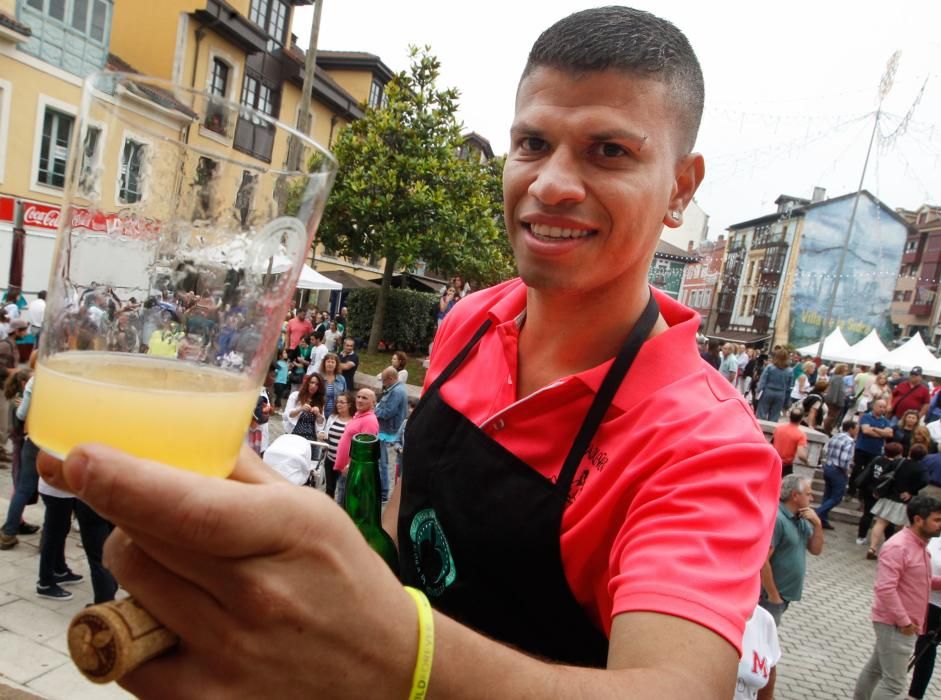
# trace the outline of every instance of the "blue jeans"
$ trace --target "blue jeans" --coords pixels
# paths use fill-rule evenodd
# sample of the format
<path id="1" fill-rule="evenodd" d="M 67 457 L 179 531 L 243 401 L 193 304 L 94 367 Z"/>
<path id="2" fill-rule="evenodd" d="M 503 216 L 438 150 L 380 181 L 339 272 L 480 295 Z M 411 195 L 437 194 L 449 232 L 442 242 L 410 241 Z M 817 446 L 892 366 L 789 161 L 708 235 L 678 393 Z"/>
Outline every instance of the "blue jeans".
<path id="1" fill-rule="evenodd" d="M 380 432 L 379 436 L 380 444 L 380 450 L 379 469 L 381 492 L 381 500 L 383 504 L 388 501 L 391 489 L 391 482 L 389 468 L 388 451 L 391 447 L 394 441 L 394 434 L 384 433 Z"/>
<path id="2" fill-rule="evenodd" d="M 757 418 L 765 420 L 778 421 L 781 413 L 784 407 L 786 396 L 784 392 L 778 392 L 765 389 L 758 403 L 757 412 Z"/>
<path id="3" fill-rule="evenodd" d="M 816 513 L 824 524 L 829 524 L 828 517 L 830 511 L 835 507 L 841 503 L 845 494 L 848 481 L 848 477 L 842 470 L 830 465 L 824 465 L 824 477 L 825 485 L 824 492 L 820 506 L 816 509 Z"/>
<path id="4" fill-rule="evenodd" d="M 87 558 L 90 571 L 95 603 L 102 603 L 114 599 L 119 585 L 109 570 L 103 565 L 102 558 L 104 544 L 113 529 L 113 525 L 81 500 L 75 499 L 74 510 L 80 525 L 80 536 Z"/>
<path id="5" fill-rule="evenodd" d="M 36 465 L 39 448 L 27 438 L 23 444 L 20 458 L 19 471 L 14 493 L 9 505 L 6 521 L 2 528 L 3 534 L 10 536 L 17 534 L 25 507 L 37 492 L 39 476 Z"/>

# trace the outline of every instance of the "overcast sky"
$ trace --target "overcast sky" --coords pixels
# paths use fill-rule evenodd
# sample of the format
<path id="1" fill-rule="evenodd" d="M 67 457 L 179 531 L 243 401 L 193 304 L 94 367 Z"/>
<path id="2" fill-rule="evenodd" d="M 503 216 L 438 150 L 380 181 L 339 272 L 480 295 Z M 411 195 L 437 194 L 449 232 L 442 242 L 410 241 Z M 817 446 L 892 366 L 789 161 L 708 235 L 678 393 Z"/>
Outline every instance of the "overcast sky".
<path id="1" fill-rule="evenodd" d="M 856 190 L 874 120 L 880 78 L 893 51 L 902 50 L 895 86 L 884 103 L 884 113 L 864 185 L 890 207 L 915 209 L 924 203 L 941 204 L 941 0 L 903 0 L 896 3 L 815 1 L 707 3 L 689 0 L 633 3 L 674 22 L 688 36 L 702 63 L 706 86 L 706 109 L 696 148 L 705 155 L 707 175 L 696 199 L 710 217 L 710 238 L 714 238 L 729 225 L 772 212 L 779 193 L 809 197 L 815 184 L 826 188 L 829 198 Z M 575 0 L 479 0 L 475 4 L 434 0 L 323 0 L 319 48 L 376 53 L 394 72 L 408 68 L 408 44 L 429 45 L 442 62 L 442 87 L 457 87 L 461 93 L 460 117 L 465 127 L 488 137 L 497 153 L 506 152 L 516 85 L 531 45 L 541 31 L 570 12 L 600 4 Z M 294 28 L 300 46 L 307 47 L 312 7 L 297 8 Z M 922 92 L 905 132 L 891 136 Z"/>

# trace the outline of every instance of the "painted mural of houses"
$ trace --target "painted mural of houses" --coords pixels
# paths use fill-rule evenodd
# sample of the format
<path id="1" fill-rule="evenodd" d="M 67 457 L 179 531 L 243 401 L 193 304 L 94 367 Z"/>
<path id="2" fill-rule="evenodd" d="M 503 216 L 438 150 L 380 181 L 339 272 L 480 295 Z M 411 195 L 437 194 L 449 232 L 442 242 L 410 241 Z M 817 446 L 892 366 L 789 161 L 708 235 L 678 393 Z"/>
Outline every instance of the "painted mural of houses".
<path id="1" fill-rule="evenodd" d="M 665 292 L 675 299 L 679 298 L 680 291 L 687 266 L 698 261 L 695 253 L 683 250 L 661 239 L 658 243 L 654 258 L 648 271 L 648 280 L 651 285 Z"/>
<path id="2" fill-rule="evenodd" d="M 730 226 L 718 303 L 715 335 L 743 342 L 800 346 L 819 341 L 833 293 L 832 323 L 840 326 L 849 343 L 857 342 L 875 328 L 886 343 L 893 336 L 890 312 L 896 278 L 910 224 L 868 191 L 855 192 L 826 200 L 824 190 L 817 187 L 811 200 L 783 195 L 776 200 L 777 212 Z M 837 271 L 854 205 L 857 213 L 841 271 Z"/>
<path id="3" fill-rule="evenodd" d="M 726 246 L 725 235 L 720 235 L 716 241 L 703 241 L 694 249 L 687 250 L 697 257 L 697 261 L 687 266 L 681 288 L 679 300 L 687 306 L 698 312 L 702 318 L 702 330 L 707 335 L 711 333 L 715 324 L 715 314 L 716 294 Z"/>

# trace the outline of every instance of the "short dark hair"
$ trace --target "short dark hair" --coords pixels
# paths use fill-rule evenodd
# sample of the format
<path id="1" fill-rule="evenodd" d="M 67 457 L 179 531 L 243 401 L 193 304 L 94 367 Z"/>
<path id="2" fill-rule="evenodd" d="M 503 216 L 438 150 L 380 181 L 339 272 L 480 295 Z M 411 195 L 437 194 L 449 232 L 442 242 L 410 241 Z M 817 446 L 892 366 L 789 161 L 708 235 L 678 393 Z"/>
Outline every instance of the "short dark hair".
<path id="1" fill-rule="evenodd" d="M 941 500 L 928 496 L 919 495 L 910 499 L 906 505 L 906 512 L 910 523 L 913 524 L 916 516 L 926 519 L 933 513 L 937 512 L 941 512 Z"/>
<path id="2" fill-rule="evenodd" d="M 927 449 L 924 444 L 918 443 L 911 445 L 909 452 L 909 458 L 913 461 L 919 461 L 924 458 L 927 454 Z"/>
<path id="3" fill-rule="evenodd" d="M 856 421 L 851 418 L 844 420 L 842 427 L 842 432 L 848 432 L 853 429 L 856 425 Z"/>
<path id="4" fill-rule="evenodd" d="M 795 406 L 790 409 L 789 414 L 789 420 L 791 423 L 798 424 L 800 423 L 804 416 L 804 412 L 800 406 Z"/>
<path id="5" fill-rule="evenodd" d="M 535 68 L 543 66 L 571 73 L 598 72 L 611 69 L 623 71 L 663 83 L 669 88 L 679 109 L 681 132 L 687 152 L 693 149 L 701 120 L 704 101 L 704 84 L 700 64 L 687 38 L 675 25 L 648 12 L 621 6 L 610 6 L 579 11 L 561 19 L 543 32 L 532 47 L 521 80 L 526 78 Z"/>

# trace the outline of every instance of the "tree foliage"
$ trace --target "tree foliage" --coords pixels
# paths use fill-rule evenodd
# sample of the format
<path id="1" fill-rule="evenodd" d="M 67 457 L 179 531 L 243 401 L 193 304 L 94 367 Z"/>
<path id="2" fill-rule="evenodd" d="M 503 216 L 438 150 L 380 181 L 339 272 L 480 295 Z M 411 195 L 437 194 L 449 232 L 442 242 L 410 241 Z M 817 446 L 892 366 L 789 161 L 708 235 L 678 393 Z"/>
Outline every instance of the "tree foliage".
<path id="1" fill-rule="evenodd" d="M 394 288 L 390 290 L 386 317 L 378 339 L 388 348 L 395 350 L 400 349 L 412 353 L 425 351 L 433 340 L 437 325 L 438 296 L 434 293 Z M 352 290 L 346 300 L 350 315 L 349 333 L 355 338 L 365 337 L 370 331 L 372 319 L 374 315 L 380 289 L 374 287 Z"/>
<path id="2" fill-rule="evenodd" d="M 491 282 L 512 276 L 512 259 L 503 232 L 501 163 L 484 163 L 460 158 L 461 126 L 456 117 L 458 90 L 436 88 L 440 65 L 427 46 L 423 51 L 412 47 L 410 71 L 398 74 L 386 87 L 386 104 L 380 109 L 368 109 L 364 118 L 350 124 L 339 135 L 333 147 L 340 168 L 320 226 L 320 240 L 329 248 L 349 257 L 385 258 L 383 282 L 370 335 L 370 351 L 378 344 L 392 276 L 396 269 L 408 269 L 421 260 L 434 269 L 458 272 L 470 279 Z"/>

